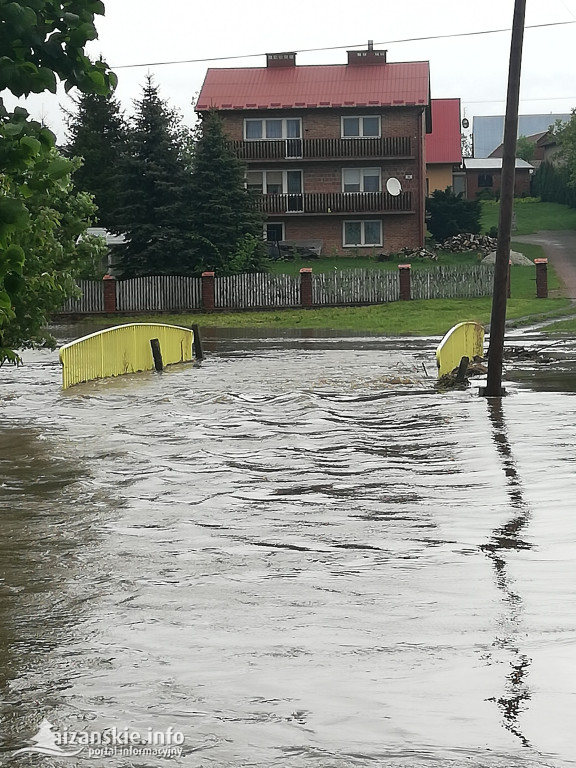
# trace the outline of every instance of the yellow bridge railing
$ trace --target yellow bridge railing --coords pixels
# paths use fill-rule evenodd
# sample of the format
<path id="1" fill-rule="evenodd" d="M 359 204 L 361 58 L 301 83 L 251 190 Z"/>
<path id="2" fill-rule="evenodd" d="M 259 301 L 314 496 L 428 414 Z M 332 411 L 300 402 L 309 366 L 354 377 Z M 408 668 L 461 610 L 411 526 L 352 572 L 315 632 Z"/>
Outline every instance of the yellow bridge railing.
<path id="1" fill-rule="evenodd" d="M 483 356 L 484 330 L 483 326 L 476 322 L 468 321 L 457 324 L 446 334 L 437 348 L 436 353 L 439 378 L 458 367 L 462 358 L 467 356 L 470 360 Z"/>
<path id="2" fill-rule="evenodd" d="M 194 331 L 184 327 L 149 323 L 137 323 L 118 326 L 91 334 L 61 347 L 60 354 L 63 377 L 63 389 L 87 381 L 141 371 L 152 370 L 157 366 L 150 341 L 156 340 L 155 349 L 160 351 L 163 364 L 171 364 L 193 360 Z"/>

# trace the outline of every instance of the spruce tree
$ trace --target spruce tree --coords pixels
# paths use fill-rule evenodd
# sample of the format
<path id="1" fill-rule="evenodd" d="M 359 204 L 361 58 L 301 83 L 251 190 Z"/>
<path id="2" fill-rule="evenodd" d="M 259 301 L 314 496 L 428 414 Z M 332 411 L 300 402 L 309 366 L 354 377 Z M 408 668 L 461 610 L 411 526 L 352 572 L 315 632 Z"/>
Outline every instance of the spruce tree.
<path id="1" fill-rule="evenodd" d="M 186 129 L 182 127 L 180 117 L 159 95 L 159 89 L 148 75 L 143 89 L 142 98 L 135 103 L 136 111 L 128 126 L 126 151 L 119 167 L 121 181 L 120 200 L 114 231 L 124 235 L 127 241 L 120 249 L 121 261 L 120 268 L 124 277 L 154 274 L 192 274 L 198 271 L 191 232 L 190 210 L 191 206 L 191 179 L 187 151 Z"/>
<path id="2" fill-rule="evenodd" d="M 98 208 L 97 223 L 109 230 L 113 229 L 116 222 L 119 202 L 119 186 L 118 169 L 125 147 L 126 126 L 119 103 L 112 95 L 82 94 L 74 100 L 76 112 L 65 111 L 68 133 L 64 152 L 69 157 L 82 157 L 82 164 L 75 173 L 73 179 L 76 189 L 92 194 Z"/>
<path id="3" fill-rule="evenodd" d="M 202 253 L 203 265 L 222 274 L 241 271 L 261 271 L 265 264 L 265 245 L 263 239 L 263 217 L 258 211 L 253 197 L 245 187 L 245 166 L 236 156 L 230 147 L 221 119 L 216 112 L 210 111 L 203 114 L 193 158 L 193 230 Z"/>

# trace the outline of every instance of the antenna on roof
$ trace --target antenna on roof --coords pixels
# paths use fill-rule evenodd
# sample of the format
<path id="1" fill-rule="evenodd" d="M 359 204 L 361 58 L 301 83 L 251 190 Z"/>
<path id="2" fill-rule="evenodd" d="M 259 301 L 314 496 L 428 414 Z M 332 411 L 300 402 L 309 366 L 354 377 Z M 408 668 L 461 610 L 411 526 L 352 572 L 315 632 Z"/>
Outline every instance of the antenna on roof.
<path id="1" fill-rule="evenodd" d="M 368 40 L 368 50 L 373 50 L 373 40 Z"/>

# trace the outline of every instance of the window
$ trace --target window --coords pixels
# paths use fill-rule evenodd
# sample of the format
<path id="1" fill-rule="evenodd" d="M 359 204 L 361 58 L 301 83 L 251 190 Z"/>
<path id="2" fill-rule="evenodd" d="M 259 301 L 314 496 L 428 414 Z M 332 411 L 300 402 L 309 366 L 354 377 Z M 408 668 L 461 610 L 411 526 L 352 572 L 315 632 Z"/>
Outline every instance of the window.
<path id="1" fill-rule="evenodd" d="M 378 220 L 372 221 L 345 221 L 343 225 L 343 245 L 348 247 L 353 246 L 382 246 L 382 222 Z"/>
<path id="2" fill-rule="evenodd" d="M 341 131 L 342 137 L 347 138 L 360 137 L 358 138 L 376 137 L 380 137 L 380 116 L 355 116 L 353 117 L 342 117 L 341 124 Z"/>
<path id="3" fill-rule="evenodd" d="M 484 188 L 493 186 L 493 178 L 492 174 L 478 174 L 478 186 Z"/>
<path id="4" fill-rule="evenodd" d="M 249 171 L 246 175 L 246 188 L 256 193 L 270 195 L 275 194 L 302 195 L 302 171 L 298 170 L 276 171 L 269 170 L 267 171 Z"/>
<path id="5" fill-rule="evenodd" d="M 266 119 L 246 119 L 244 122 L 244 134 L 246 140 L 268 140 L 291 139 L 301 139 L 301 118 L 268 118 Z"/>
<path id="6" fill-rule="evenodd" d="M 256 194 L 285 196 L 285 200 L 277 203 L 284 206 L 287 212 L 303 212 L 304 198 L 302 192 L 302 171 L 298 170 L 275 171 L 270 170 L 266 171 L 249 171 L 246 175 L 246 188 Z"/>
<path id="7" fill-rule="evenodd" d="M 342 169 L 342 186 L 343 192 L 380 192 L 380 168 L 362 168 L 360 169 Z"/>
<path id="8" fill-rule="evenodd" d="M 266 241 L 271 242 L 280 242 L 284 240 L 284 224 L 281 222 L 268 222 L 265 226 L 265 237 Z"/>

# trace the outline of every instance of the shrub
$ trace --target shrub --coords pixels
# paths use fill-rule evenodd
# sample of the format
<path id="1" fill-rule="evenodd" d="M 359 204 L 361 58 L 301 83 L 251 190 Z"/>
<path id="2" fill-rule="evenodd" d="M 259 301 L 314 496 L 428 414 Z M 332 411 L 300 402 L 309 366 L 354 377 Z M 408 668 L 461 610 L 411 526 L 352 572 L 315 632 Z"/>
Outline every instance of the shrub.
<path id="1" fill-rule="evenodd" d="M 480 230 L 481 205 L 479 201 L 471 201 L 464 199 L 462 193 L 454 194 L 450 187 L 443 191 L 437 190 L 426 200 L 426 208 L 429 214 L 429 218 L 427 222 L 428 229 L 437 242 L 441 242 L 455 235 L 466 233 L 478 234 Z"/>

